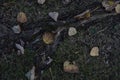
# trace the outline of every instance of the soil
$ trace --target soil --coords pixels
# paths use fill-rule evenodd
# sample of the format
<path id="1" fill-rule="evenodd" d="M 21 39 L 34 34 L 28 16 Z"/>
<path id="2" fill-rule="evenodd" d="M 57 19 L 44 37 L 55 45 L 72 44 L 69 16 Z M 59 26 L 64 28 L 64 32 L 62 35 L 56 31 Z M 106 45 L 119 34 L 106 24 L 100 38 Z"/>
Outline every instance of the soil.
<path id="1" fill-rule="evenodd" d="M 0 65 L 0 74 L 1 80 L 27 80 L 25 76 L 24 76 L 27 71 L 34 65 L 36 66 L 36 75 L 39 76 L 38 79 L 42 76 L 41 80 L 48 80 L 50 77 L 50 80 L 61 80 L 59 79 L 65 80 L 69 79 L 70 80 L 118 80 L 120 79 L 119 75 L 120 69 L 119 70 L 120 65 L 119 60 L 120 62 L 120 48 L 119 50 L 120 44 L 120 16 L 119 14 L 113 15 L 103 16 L 100 15 L 115 13 L 115 11 L 109 12 L 105 11 L 101 4 L 101 0 L 71 0 L 70 3 L 66 4 L 63 3 L 63 0 L 49 0 L 44 3 L 46 4 L 41 5 L 36 2 L 38 1 L 32 0 L 19 0 L 21 1 L 13 0 L 2 0 L 0 3 Z M 58 27 L 62 28 L 65 27 L 65 29 L 61 34 L 53 45 L 46 45 L 42 40 L 42 36 L 44 32 L 49 31 L 55 31 Z M 71 61 L 75 60 L 79 65 L 81 69 L 79 74 L 68 74 L 63 72 L 65 71 L 61 71 L 62 69 L 62 65 L 65 60 L 71 60 Z M 80 21 L 74 19 L 73 17 L 78 14 L 88 9 L 92 11 L 91 16 L 101 16 L 101 17 L 89 21 L 83 25 Z M 22 11 L 26 13 L 28 20 L 26 23 L 20 23 L 16 21 L 17 14 L 21 11 Z M 98 57 L 93 58 L 89 55 L 90 49 L 95 46 L 98 46 L 100 50 L 100 56 Z M 53 63 L 49 65 L 43 64 L 41 61 L 41 54 L 45 52 L 46 54 L 47 59 L 49 56 L 53 59 Z M 24 55 L 20 55 L 18 54 L 18 50 L 15 45 L 16 43 L 21 44 L 22 41 L 24 43 L 25 53 Z M 59 12 L 59 14 L 58 21 L 56 22 L 49 17 L 47 13 L 54 11 Z M 67 34 L 68 28 L 71 27 L 76 27 L 78 31 L 77 35 L 70 37 Z M 18 34 L 15 34 L 12 29 L 13 26 L 19 24 L 22 32 Z M 51 74 L 47 68 L 51 67 L 53 71 L 54 76 L 51 77 Z M 41 75 L 41 71 L 43 70 L 46 69 L 45 73 Z M 69 54 L 69 53 L 73 53 L 78 51 L 78 55 L 73 54 Z"/>

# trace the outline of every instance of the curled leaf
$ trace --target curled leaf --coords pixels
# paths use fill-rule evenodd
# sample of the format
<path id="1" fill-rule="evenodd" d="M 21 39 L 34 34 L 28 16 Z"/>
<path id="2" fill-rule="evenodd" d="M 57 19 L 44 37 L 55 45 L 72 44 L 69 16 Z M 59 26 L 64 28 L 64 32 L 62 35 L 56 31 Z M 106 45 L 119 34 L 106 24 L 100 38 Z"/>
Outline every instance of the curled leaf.
<path id="1" fill-rule="evenodd" d="M 15 25 L 17 26 L 13 26 L 12 29 L 14 32 L 15 33 L 20 33 L 21 31 L 21 29 L 19 25 Z"/>
<path id="2" fill-rule="evenodd" d="M 38 0 L 37 2 L 40 4 L 44 4 L 46 0 Z"/>
<path id="3" fill-rule="evenodd" d="M 27 22 L 27 18 L 25 13 L 23 12 L 19 12 L 21 13 L 18 13 L 17 17 L 17 21 L 21 23 L 23 23 Z"/>
<path id="4" fill-rule="evenodd" d="M 45 32 L 43 35 L 43 39 L 44 43 L 48 44 L 52 44 L 54 40 L 54 34 L 49 32 Z"/>
<path id="5" fill-rule="evenodd" d="M 120 4 L 117 4 L 117 6 L 115 8 L 116 13 L 120 14 Z"/>
<path id="6" fill-rule="evenodd" d="M 72 27 L 70 27 L 68 31 L 68 35 L 71 36 L 75 35 L 77 32 L 76 28 Z"/>
<path id="7" fill-rule="evenodd" d="M 82 19 L 86 19 L 90 18 L 91 14 L 90 15 L 90 10 L 87 10 L 82 13 L 78 15 L 74 16 L 74 18 L 79 20 Z"/>
<path id="8" fill-rule="evenodd" d="M 99 48 L 97 47 L 93 47 L 90 52 L 90 55 L 93 56 L 99 56 Z"/>
<path id="9" fill-rule="evenodd" d="M 63 65 L 63 68 L 65 72 L 72 73 L 78 73 L 79 71 L 79 69 L 75 62 L 71 64 L 70 61 L 65 61 Z"/>
<path id="10" fill-rule="evenodd" d="M 59 13 L 57 12 L 49 12 L 48 16 L 49 15 L 54 21 L 57 21 Z"/>

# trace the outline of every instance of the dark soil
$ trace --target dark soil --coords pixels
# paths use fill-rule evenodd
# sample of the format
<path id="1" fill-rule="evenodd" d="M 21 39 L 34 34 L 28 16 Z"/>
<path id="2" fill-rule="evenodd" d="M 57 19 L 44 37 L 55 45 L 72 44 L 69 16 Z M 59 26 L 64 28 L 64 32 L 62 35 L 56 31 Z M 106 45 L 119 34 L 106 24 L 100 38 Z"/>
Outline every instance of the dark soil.
<path id="1" fill-rule="evenodd" d="M 83 25 L 81 25 L 80 21 L 75 20 L 73 17 L 78 14 L 88 9 L 92 10 L 91 16 L 106 14 L 114 13 L 114 11 L 112 12 L 106 12 L 102 6 L 101 3 L 102 0 L 73 0 L 68 4 L 63 4 L 62 0 L 49 0 L 44 3 L 46 4 L 41 5 L 36 2 L 38 1 L 32 0 L 2 0 L 0 3 L 0 79 L 3 80 L 27 80 L 26 76 L 25 78 L 25 73 L 29 71 L 32 67 L 34 64 L 36 67 L 36 75 L 43 80 L 119 80 L 120 78 L 119 74 L 120 70 L 120 62 L 119 64 L 120 58 L 120 23 L 120 14 L 107 16 L 105 17 L 101 17 L 97 19 L 89 21 Z M 65 29 L 61 34 L 53 45 L 46 45 L 42 40 L 42 36 L 44 32 L 49 31 L 54 31 L 59 27 L 65 27 Z M 67 60 L 76 61 L 78 64 L 80 68 L 80 73 L 78 74 L 73 74 L 65 73 L 62 68 L 63 64 L 62 63 Z M 16 17 L 19 12 L 22 11 L 26 13 L 28 20 L 27 22 L 22 24 L 17 22 Z M 53 62 L 49 65 L 43 64 L 41 61 L 41 54 L 45 52 L 46 53 L 46 57 L 50 56 L 53 60 Z M 100 56 L 96 57 L 92 57 L 88 54 L 93 46 L 98 46 L 100 50 Z M 18 55 L 17 52 L 18 50 L 15 45 L 17 43 L 21 43 L 22 40 L 24 42 L 25 54 L 22 55 Z M 70 37 L 67 35 L 67 31 L 70 26 L 76 27 L 78 31 L 77 35 Z M 47 14 L 52 11 L 56 11 L 59 12 L 58 22 L 54 22 Z M 11 29 L 14 25 L 18 25 L 19 24 L 21 26 L 22 32 L 19 34 L 15 34 Z M 41 74 L 41 70 L 45 70 L 43 74 Z M 97 8 L 95 7 L 100 7 L 95 11 L 93 10 Z M 79 54 L 74 54 L 76 52 Z M 52 72 L 49 70 L 52 69 Z"/>

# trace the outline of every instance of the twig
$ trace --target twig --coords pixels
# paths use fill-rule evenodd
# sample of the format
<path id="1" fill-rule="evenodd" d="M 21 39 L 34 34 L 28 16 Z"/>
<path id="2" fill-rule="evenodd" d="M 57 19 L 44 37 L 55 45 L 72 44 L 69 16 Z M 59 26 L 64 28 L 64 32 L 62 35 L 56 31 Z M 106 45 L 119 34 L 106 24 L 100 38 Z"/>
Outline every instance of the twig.
<path id="1" fill-rule="evenodd" d="M 53 73 L 51 67 L 49 69 L 51 76 L 52 80 L 54 80 Z"/>
<path id="2" fill-rule="evenodd" d="M 106 13 L 108 14 L 96 15 L 89 18 L 91 19 L 81 21 L 80 24 L 81 25 L 83 25 L 96 20 L 99 19 L 105 18 L 105 17 L 117 15 L 116 13 Z"/>
<path id="3" fill-rule="evenodd" d="M 108 29 L 108 27 L 105 27 L 105 28 L 99 31 L 93 35 L 91 36 L 93 36 L 102 32 Z"/>
<path id="4" fill-rule="evenodd" d="M 8 2 L 10 3 L 6 3 L 0 4 L 3 6 L 7 6 L 17 3 L 15 2 Z"/>

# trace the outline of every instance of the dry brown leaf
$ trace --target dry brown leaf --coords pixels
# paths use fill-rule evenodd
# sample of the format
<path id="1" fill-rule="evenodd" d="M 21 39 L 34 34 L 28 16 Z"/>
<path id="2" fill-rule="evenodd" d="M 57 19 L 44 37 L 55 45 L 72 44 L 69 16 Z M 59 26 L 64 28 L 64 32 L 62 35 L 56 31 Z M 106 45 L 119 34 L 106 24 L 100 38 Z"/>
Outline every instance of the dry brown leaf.
<path id="1" fill-rule="evenodd" d="M 46 0 L 38 0 L 37 2 L 40 4 L 44 4 Z"/>
<path id="2" fill-rule="evenodd" d="M 43 35 L 43 39 L 44 43 L 48 44 L 52 44 L 54 40 L 54 34 L 49 32 L 45 32 Z"/>
<path id="3" fill-rule="evenodd" d="M 63 68 L 65 72 L 72 73 L 78 73 L 79 71 L 79 69 L 75 62 L 71 64 L 70 61 L 65 61 L 63 65 Z"/>
<path id="4" fill-rule="evenodd" d="M 93 56 L 99 56 L 99 48 L 97 47 L 93 47 L 90 52 L 90 55 Z"/>
<path id="5" fill-rule="evenodd" d="M 117 6 L 115 8 L 116 13 L 120 14 L 120 4 L 117 4 Z"/>
<path id="6" fill-rule="evenodd" d="M 74 16 L 74 18 L 79 20 L 82 19 L 86 19 L 90 18 L 91 14 L 90 15 L 90 10 L 87 10 L 82 13 L 78 15 Z"/>
<path id="7" fill-rule="evenodd" d="M 25 13 L 23 12 L 19 12 L 17 16 L 17 20 L 18 22 L 23 23 L 27 22 L 27 18 Z"/>
<path id="8" fill-rule="evenodd" d="M 116 2 L 111 0 L 106 1 L 108 0 L 104 0 L 102 3 L 102 4 L 106 11 L 112 11 L 116 6 L 119 2 L 117 0 Z"/>

